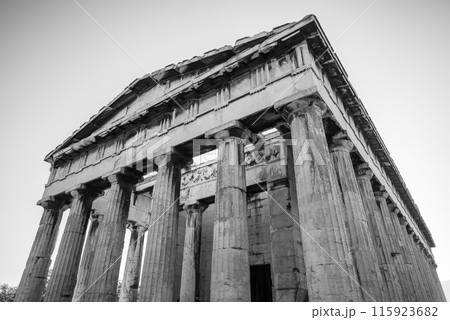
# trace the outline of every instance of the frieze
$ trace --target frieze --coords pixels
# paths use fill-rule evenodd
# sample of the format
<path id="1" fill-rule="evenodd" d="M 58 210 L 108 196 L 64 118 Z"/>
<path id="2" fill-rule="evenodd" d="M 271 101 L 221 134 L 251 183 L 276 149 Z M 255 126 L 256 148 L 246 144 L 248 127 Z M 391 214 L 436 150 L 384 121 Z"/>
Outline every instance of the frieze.
<path id="1" fill-rule="evenodd" d="M 217 163 L 213 163 L 208 165 L 196 168 L 192 168 L 190 171 L 186 172 L 182 175 L 181 182 L 181 189 L 186 188 L 196 184 L 217 178 Z"/>
<path id="2" fill-rule="evenodd" d="M 197 167 L 190 165 L 185 168 L 185 171 L 181 178 L 181 189 L 185 189 L 193 185 L 208 181 L 217 178 L 217 162 Z M 280 160 L 280 145 L 272 145 L 264 147 L 261 151 L 250 150 L 245 152 L 244 163 L 246 167 L 252 167 L 259 164 Z M 281 173 L 277 171 L 277 167 L 269 166 L 268 170 L 271 171 L 271 175 L 280 175 Z"/>
<path id="3" fill-rule="evenodd" d="M 278 145 L 269 145 L 271 146 L 267 146 L 262 150 L 257 151 L 255 150 L 251 150 L 245 151 L 244 159 L 246 167 L 251 167 L 255 165 L 271 161 L 279 160 L 280 158 L 280 146 Z"/>

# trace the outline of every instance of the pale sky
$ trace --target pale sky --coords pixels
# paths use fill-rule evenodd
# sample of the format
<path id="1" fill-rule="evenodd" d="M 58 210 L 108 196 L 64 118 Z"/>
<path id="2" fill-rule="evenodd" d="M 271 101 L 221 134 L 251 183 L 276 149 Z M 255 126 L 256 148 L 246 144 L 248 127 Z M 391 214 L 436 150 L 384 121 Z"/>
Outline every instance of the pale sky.
<path id="1" fill-rule="evenodd" d="M 0 258 L 0 283 L 18 285 L 43 210 L 35 204 L 41 198 L 51 166 L 43 161 L 45 156 L 136 78 L 172 63 L 176 63 L 227 44 L 233 45 L 236 40 L 288 22 L 298 21 L 308 14 L 316 15 L 348 74 L 351 82 L 364 104 L 402 175 L 436 242 L 434 252 L 441 281 L 450 280 L 450 257 L 446 248 L 450 241 L 449 194 L 450 170 L 445 167 L 449 162 L 448 119 L 450 115 L 447 78 L 450 73 L 450 41 L 450 1 L 396 1 L 379 0 L 364 14 L 360 16 L 374 1 L 302 1 L 298 0 L 256 1 L 95 1 L 79 0 L 80 4 L 144 67 L 145 72 L 111 40 L 72 0 L 36 1 L 1 0 L 0 5 L 0 96 L 1 100 L 0 137 L 3 148 L 0 166 L 2 181 L 0 188 Z"/>

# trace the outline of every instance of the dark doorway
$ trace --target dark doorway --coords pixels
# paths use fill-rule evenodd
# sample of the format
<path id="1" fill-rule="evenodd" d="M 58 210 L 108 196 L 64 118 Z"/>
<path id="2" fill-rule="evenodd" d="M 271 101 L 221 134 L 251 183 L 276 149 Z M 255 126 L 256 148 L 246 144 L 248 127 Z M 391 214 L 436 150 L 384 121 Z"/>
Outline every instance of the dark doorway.
<path id="1" fill-rule="evenodd" d="M 251 302 L 272 302 L 272 292 L 271 273 L 270 264 L 265 264 L 267 265 L 262 265 L 250 266 L 251 295 Z"/>

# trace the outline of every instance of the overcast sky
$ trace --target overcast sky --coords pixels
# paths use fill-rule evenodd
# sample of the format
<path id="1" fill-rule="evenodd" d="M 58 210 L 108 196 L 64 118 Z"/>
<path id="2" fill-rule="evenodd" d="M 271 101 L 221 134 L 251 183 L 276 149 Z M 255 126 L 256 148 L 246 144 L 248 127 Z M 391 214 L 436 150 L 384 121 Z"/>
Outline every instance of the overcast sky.
<path id="1" fill-rule="evenodd" d="M 80 4 L 144 67 L 145 71 L 128 56 L 71 0 L 49 0 L 33 1 L 1 0 L 0 5 L 0 94 L 1 102 L 0 125 L 0 140 L 3 147 L 0 159 L 0 204 L 0 283 L 18 284 L 43 210 L 35 204 L 41 198 L 49 173 L 49 164 L 42 161 L 45 156 L 136 78 L 172 63 L 176 63 L 227 44 L 233 45 L 236 40 L 288 22 L 298 21 L 308 14 L 315 14 L 344 66 L 355 89 L 368 111 L 417 204 L 436 242 L 435 255 L 441 280 L 450 280 L 450 258 L 447 247 L 450 238 L 449 195 L 450 171 L 447 167 L 450 157 L 448 126 L 449 120 L 448 77 L 450 73 L 449 44 L 450 22 L 450 1 L 377 1 L 364 15 L 360 15 L 373 4 L 373 0 L 367 1 L 261 1 L 94 1 L 80 0 Z"/>

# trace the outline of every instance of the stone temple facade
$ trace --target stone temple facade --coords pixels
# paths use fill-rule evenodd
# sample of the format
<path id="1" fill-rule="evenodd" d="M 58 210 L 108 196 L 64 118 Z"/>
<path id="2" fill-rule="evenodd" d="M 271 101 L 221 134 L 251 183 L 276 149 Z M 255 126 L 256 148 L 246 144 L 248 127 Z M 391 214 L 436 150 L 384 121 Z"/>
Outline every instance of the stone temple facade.
<path id="1" fill-rule="evenodd" d="M 51 164 L 51 173 L 42 198 L 43 215 L 17 293 L 16 301 L 41 301 L 63 212 L 70 208 L 43 301 L 115 301 L 122 254 L 126 260 L 119 301 L 445 301 L 431 249 L 435 243 L 399 172 L 361 101 L 348 81 L 346 73 L 316 18 L 311 16 L 237 41 L 234 46 L 225 46 L 165 68 L 136 80 L 47 156 L 45 160 Z"/>

